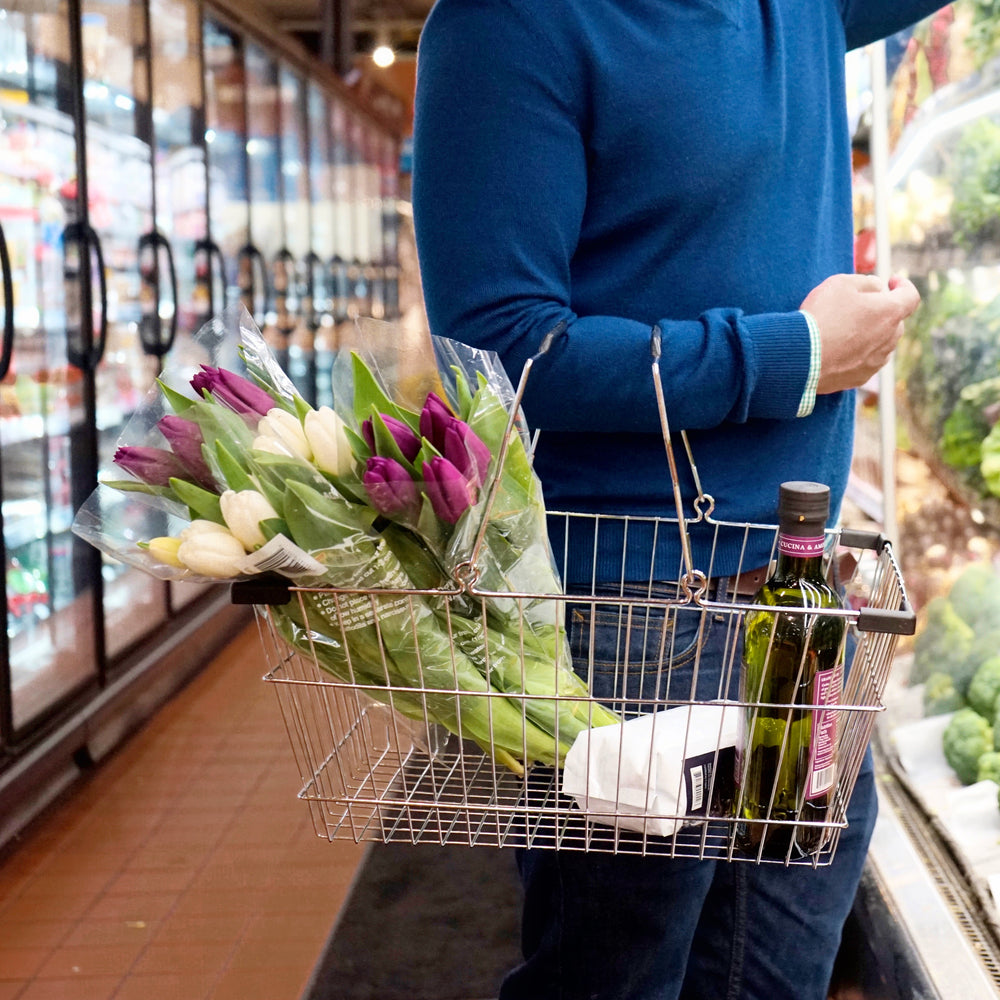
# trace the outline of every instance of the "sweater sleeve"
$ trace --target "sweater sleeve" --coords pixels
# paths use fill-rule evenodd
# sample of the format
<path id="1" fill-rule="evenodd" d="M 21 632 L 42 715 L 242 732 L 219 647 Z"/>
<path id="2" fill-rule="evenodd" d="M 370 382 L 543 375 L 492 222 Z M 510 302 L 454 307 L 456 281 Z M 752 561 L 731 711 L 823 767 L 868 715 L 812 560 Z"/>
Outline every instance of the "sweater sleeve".
<path id="1" fill-rule="evenodd" d="M 805 317 L 797 311 L 749 315 L 722 303 L 699 316 L 672 318 L 577 314 L 572 293 L 572 260 L 587 208 L 588 174 L 586 139 L 591 97 L 586 91 L 585 69 L 562 31 L 543 36 L 543 19 L 522 15 L 525 5 L 439 0 L 424 27 L 418 60 L 414 139 L 413 205 L 419 261 L 428 316 L 432 332 L 496 351 L 514 380 L 549 330 L 564 322 L 565 332 L 534 370 L 525 399 L 526 417 L 538 429 L 566 431 L 658 431 L 659 423 L 650 375 L 650 334 L 654 322 L 662 329 L 661 371 L 671 426 L 695 429 L 754 418 L 789 419 L 796 417 L 810 373 L 810 337 Z"/>
<path id="2" fill-rule="evenodd" d="M 938 0 L 880 0 L 876 2 L 869 0 L 841 0 L 848 50 L 860 47 L 880 39 L 886 38 L 926 17 L 947 5 Z"/>

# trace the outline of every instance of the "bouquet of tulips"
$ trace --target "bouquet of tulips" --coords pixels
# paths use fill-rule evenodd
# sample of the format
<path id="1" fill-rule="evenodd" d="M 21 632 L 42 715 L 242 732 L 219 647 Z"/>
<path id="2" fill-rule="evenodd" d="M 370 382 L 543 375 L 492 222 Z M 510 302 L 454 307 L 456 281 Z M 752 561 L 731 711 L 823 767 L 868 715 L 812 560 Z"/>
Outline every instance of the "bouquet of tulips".
<path id="1" fill-rule="evenodd" d="M 164 579 L 208 581 L 251 579 L 261 573 L 278 573 L 300 588 L 291 602 L 270 609 L 282 639 L 335 676 L 418 721 L 437 722 L 517 772 L 532 761 L 557 766 L 580 731 L 620 720 L 590 697 L 586 684 L 573 672 L 561 618 L 560 587 L 546 535 L 544 501 L 519 428 L 510 424 L 513 391 L 494 356 L 435 337 L 434 389 L 413 394 L 409 373 L 381 363 L 377 342 L 347 353 L 334 366 L 334 406 L 311 407 L 289 381 L 245 310 L 239 308 L 213 322 L 212 339 L 220 340 L 219 323 L 237 337 L 244 372 L 204 364 L 195 372 L 164 371 L 151 398 L 127 425 L 113 460 L 130 478 L 102 482 L 76 515 L 73 531 L 110 555 Z M 138 503 L 148 516 L 121 516 Z"/>

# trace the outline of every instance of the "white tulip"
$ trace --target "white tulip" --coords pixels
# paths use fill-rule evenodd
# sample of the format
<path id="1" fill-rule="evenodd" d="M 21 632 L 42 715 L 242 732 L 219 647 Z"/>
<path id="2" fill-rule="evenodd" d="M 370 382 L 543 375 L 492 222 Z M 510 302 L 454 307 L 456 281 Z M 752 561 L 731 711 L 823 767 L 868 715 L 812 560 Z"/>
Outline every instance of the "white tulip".
<path id="1" fill-rule="evenodd" d="M 260 451 L 288 457 L 293 454 L 284 444 L 273 437 L 265 435 L 259 435 L 252 440 L 251 448 L 256 451 Z"/>
<path id="2" fill-rule="evenodd" d="M 177 551 L 177 557 L 188 569 L 202 576 L 225 579 L 240 575 L 243 571 L 245 553 L 242 542 L 224 528 L 220 531 L 207 531 L 197 532 L 181 543 Z"/>
<path id="3" fill-rule="evenodd" d="M 308 461 L 312 459 L 312 453 L 301 423 L 295 415 L 279 407 L 271 408 L 258 423 L 256 436 L 270 438 L 282 446 L 285 453 Z"/>
<path id="4" fill-rule="evenodd" d="M 243 545 L 248 552 L 262 546 L 267 540 L 259 526 L 261 521 L 279 516 L 264 496 L 255 490 L 245 490 L 241 491 L 225 490 L 220 497 L 220 504 L 222 515 L 229 529 Z"/>
<path id="5" fill-rule="evenodd" d="M 304 420 L 304 432 L 313 454 L 315 463 L 320 470 L 331 475 L 343 476 L 351 472 L 355 459 L 345 432 L 345 423 L 334 410 L 326 405 L 307 413 Z"/>
<path id="6" fill-rule="evenodd" d="M 205 519 L 194 519 L 178 534 L 182 542 L 188 540 L 198 535 L 209 533 L 217 533 L 230 534 L 229 529 L 224 525 Z"/>

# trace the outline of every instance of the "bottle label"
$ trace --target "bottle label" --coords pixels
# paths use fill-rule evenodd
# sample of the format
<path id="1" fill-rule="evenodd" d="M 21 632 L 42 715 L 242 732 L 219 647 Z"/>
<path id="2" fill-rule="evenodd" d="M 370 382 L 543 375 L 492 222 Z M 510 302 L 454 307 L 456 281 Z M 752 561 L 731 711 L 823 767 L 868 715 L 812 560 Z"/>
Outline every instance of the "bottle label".
<path id="1" fill-rule="evenodd" d="M 809 558 L 823 555 L 825 544 L 825 538 L 824 534 L 814 537 L 801 537 L 780 533 L 778 541 L 778 548 L 782 554 L 798 558 Z"/>
<path id="2" fill-rule="evenodd" d="M 836 780 L 836 759 L 839 707 L 843 682 L 843 663 L 839 662 L 833 669 L 817 672 L 813 687 L 813 704 L 824 707 L 814 709 L 810 753 L 810 768 L 805 793 L 806 800 L 819 798 L 831 790 Z"/>

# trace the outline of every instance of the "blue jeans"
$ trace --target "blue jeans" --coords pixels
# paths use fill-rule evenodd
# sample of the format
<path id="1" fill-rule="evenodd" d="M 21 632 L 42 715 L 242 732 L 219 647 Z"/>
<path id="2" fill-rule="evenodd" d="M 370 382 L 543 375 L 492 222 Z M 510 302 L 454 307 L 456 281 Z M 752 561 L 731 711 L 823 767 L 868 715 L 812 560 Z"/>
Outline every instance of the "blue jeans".
<path id="1" fill-rule="evenodd" d="M 524 892 L 522 935 L 524 962 L 503 981 L 501 1000 L 826 1000 L 834 960 L 863 868 L 878 806 L 870 750 L 862 766 L 833 862 L 825 867 L 797 866 L 539 849 L 517 851 Z M 732 689 L 740 655 L 726 656 L 727 635 L 736 617 L 683 609 L 647 619 L 644 611 L 623 628 L 617 608 L 604 605 L 591 623 L 590 608 L 578 604 L 569 608 L 568 625 L 576 663 L 587 664 L 587 644 L 593 643 L 591 686 L 597 697 L 687 697 L 711 698 Z M 645 659 L 647 670 L 633 671 L 623 686 L 617 667 L 628 647 L 628 662 Z M 657 669 L 652 657 L 658 649 L 671 669 Z M 701 656 L 694 656 L 701 635 Z"/>

